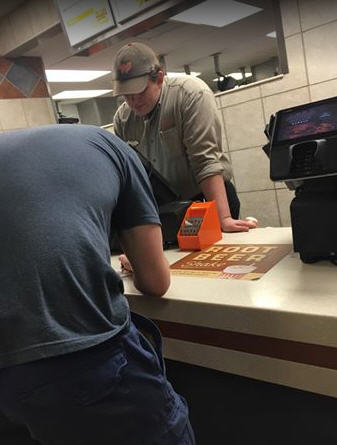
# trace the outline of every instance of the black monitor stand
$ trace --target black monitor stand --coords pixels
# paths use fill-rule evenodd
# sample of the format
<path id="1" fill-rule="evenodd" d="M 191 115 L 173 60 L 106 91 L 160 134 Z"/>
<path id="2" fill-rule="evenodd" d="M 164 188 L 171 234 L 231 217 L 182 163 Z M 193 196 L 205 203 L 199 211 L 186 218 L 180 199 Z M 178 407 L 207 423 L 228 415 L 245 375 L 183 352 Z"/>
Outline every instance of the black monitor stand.
<path id="1" fill-rule="evenodd" d="M 312 263 L 321 260 L 329 260 L 336 264 L 337 260 L 337 176 L 330 176 L 321 178 L 307 179 L 295 190 L 295 197 L 291 203 L 290 209 L 293 238 L 294 250 L 299 253 L 302 261 L 306 263 Z"/>

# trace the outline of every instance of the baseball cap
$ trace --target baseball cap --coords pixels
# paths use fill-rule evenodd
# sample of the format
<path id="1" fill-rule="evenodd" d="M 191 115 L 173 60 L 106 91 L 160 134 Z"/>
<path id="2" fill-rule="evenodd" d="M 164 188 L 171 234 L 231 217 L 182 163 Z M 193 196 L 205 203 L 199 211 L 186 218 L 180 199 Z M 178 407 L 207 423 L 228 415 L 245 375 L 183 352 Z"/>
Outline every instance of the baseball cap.
<path id="1" fill-rule="evenodd" d="M 114 61 L 113 70 L 114 89 L 113 96 L 131 94 L 138 94 L 145 90 L 149 77 L 147 76 L 157 68 L 160 65 L 157 57 L 152 49 L 146 45 L 139 42 L 131 42 L 120 48 L 117 53 Z"/>

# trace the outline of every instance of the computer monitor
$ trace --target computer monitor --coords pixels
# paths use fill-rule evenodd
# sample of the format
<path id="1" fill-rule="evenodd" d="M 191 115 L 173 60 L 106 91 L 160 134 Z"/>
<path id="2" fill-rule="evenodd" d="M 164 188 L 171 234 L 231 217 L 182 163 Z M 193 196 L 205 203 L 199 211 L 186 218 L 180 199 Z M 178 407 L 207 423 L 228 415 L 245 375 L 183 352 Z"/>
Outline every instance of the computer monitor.
<path id="1" fill-rule="evenodd" d="M 180 196 L 173 189 L 168 182 L 153 166 L 137 149 L 137 153 L 144 167 L 148 174 L 155 198 L 158 205 L 159 206 L 175 201 L 179 200 Z"/>
<path id="2" fill-rule="evenodd" d="M 337 98 L 331 98 L 331 99 L 283 110 L 276 113 L 275 128 L 272 139 L 272 145 L 275 146 L 296 142 L 330 136 L 337 133 Z"/>
<path id="3" fill-rule="evenodd" d="M 188 200 L 181 200 L 181 198 L 171 187 L 168 182 L 152 165 L 137 149 L 136 151 L 148 175 L 159 210 L 159 215 L 162 225 L 163 244 L 164 248 L 168 248 L 177 244 L 177 233 L 178 231 L 187 209 L 192 202 Z M 121 247 L 116 233 L 112 233 L 110 239 L 110 249 L 112 252 L 121 251 Z"/>
<path id="4" fill-rule="evenodd" d="M 272 180 L 282 181 L 314 178 L 331 175 L 337 175 L 337 97 L 323 100 L 278 111 L 271 119 L 269 124 L 270 144 L 270 175 Z"/>

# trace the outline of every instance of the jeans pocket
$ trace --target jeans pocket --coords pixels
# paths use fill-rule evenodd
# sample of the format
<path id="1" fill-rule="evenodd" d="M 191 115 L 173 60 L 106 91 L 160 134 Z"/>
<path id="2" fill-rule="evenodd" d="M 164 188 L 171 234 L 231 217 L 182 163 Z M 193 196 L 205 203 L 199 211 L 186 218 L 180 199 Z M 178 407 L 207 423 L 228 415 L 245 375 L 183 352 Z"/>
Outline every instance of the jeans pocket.
<path id="1" fill-rule="evenodd" d="M 139 336 L 140 345 L 142 346 L 143 350 L 149 353 L 152 357 L 158 368 L 158 370 L 161 374 L 165 375 L 165 365 L 164 367 L 161 351 L 157 349 L 154 345 L 152 340 L 150 339 L 149 338 L 147 334 L 140 330 L 138 330 Z"/>
<path id="2" fill-rule="evenodd" d="M 90 405 L 103 400 L 116 390 L 117 386 L 121 386 L 122 370 L 127 364 L 127 360 L 124 353 L 121 352 L 116 355 L 98 364 L 93 368 L 84 372 L 82 376 L 78 380 L 76 386 L 76 392 L 73 396 L 83 405 Z"/>
<path id="3" fill-rule="evenodd" d="M 153 321 L 134 312 L 131 312 L 131 318 L 132 322 L 137 329 L 137 334 L 139 338 L 140 343 L 144 350 L 149 351 L 155 358 L 163 375 L 166 375 L 165 365 L 162 352 L 162 339 L 160 331 Z"/>
<path id="4" fill-rule="evenodd" d="M 66 404 L 69 406 L 85 406 L 97 403 L 105 398 L 115 391 L 120 385 L 120 381 L 122 377 L 122 370 L 127 364 L 127 360 L 123 351 L 118 351 L 106 357 L 92 357 L 92 360 L 82 363 L 81 369 L 77 368 L 69 368 L 68 373 L 61 378 L 39 387 L 37 387 L 21 395 L 21 402 L 23 405 L 40 407 L 44 405 L 57 407 Z"/>

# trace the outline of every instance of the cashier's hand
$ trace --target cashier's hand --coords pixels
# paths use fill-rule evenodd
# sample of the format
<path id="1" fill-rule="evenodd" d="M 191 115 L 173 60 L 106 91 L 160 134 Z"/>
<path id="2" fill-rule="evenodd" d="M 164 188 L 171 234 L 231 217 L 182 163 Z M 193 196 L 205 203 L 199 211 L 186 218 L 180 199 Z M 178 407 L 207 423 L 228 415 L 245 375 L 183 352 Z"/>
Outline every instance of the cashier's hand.
<path id="1" fill-rule="evenodd" d="M 227 217 L 221 220 L 221 228 L 223 232 L 245 232 L 249 231 L 249 230 L 257 227 L 258 223 L 258 222 L 255 218 L 251 219 L 234 219 L 230 217 Z"/>
<path id="2" fill-rule="evenodd" d="M 126 255 L 125 254 L 121 254 L 119 257 L 119 260 L 121 264 L 121 268 L 122 272 L 133 272 L 132 266 L 131 265 Z"/>

